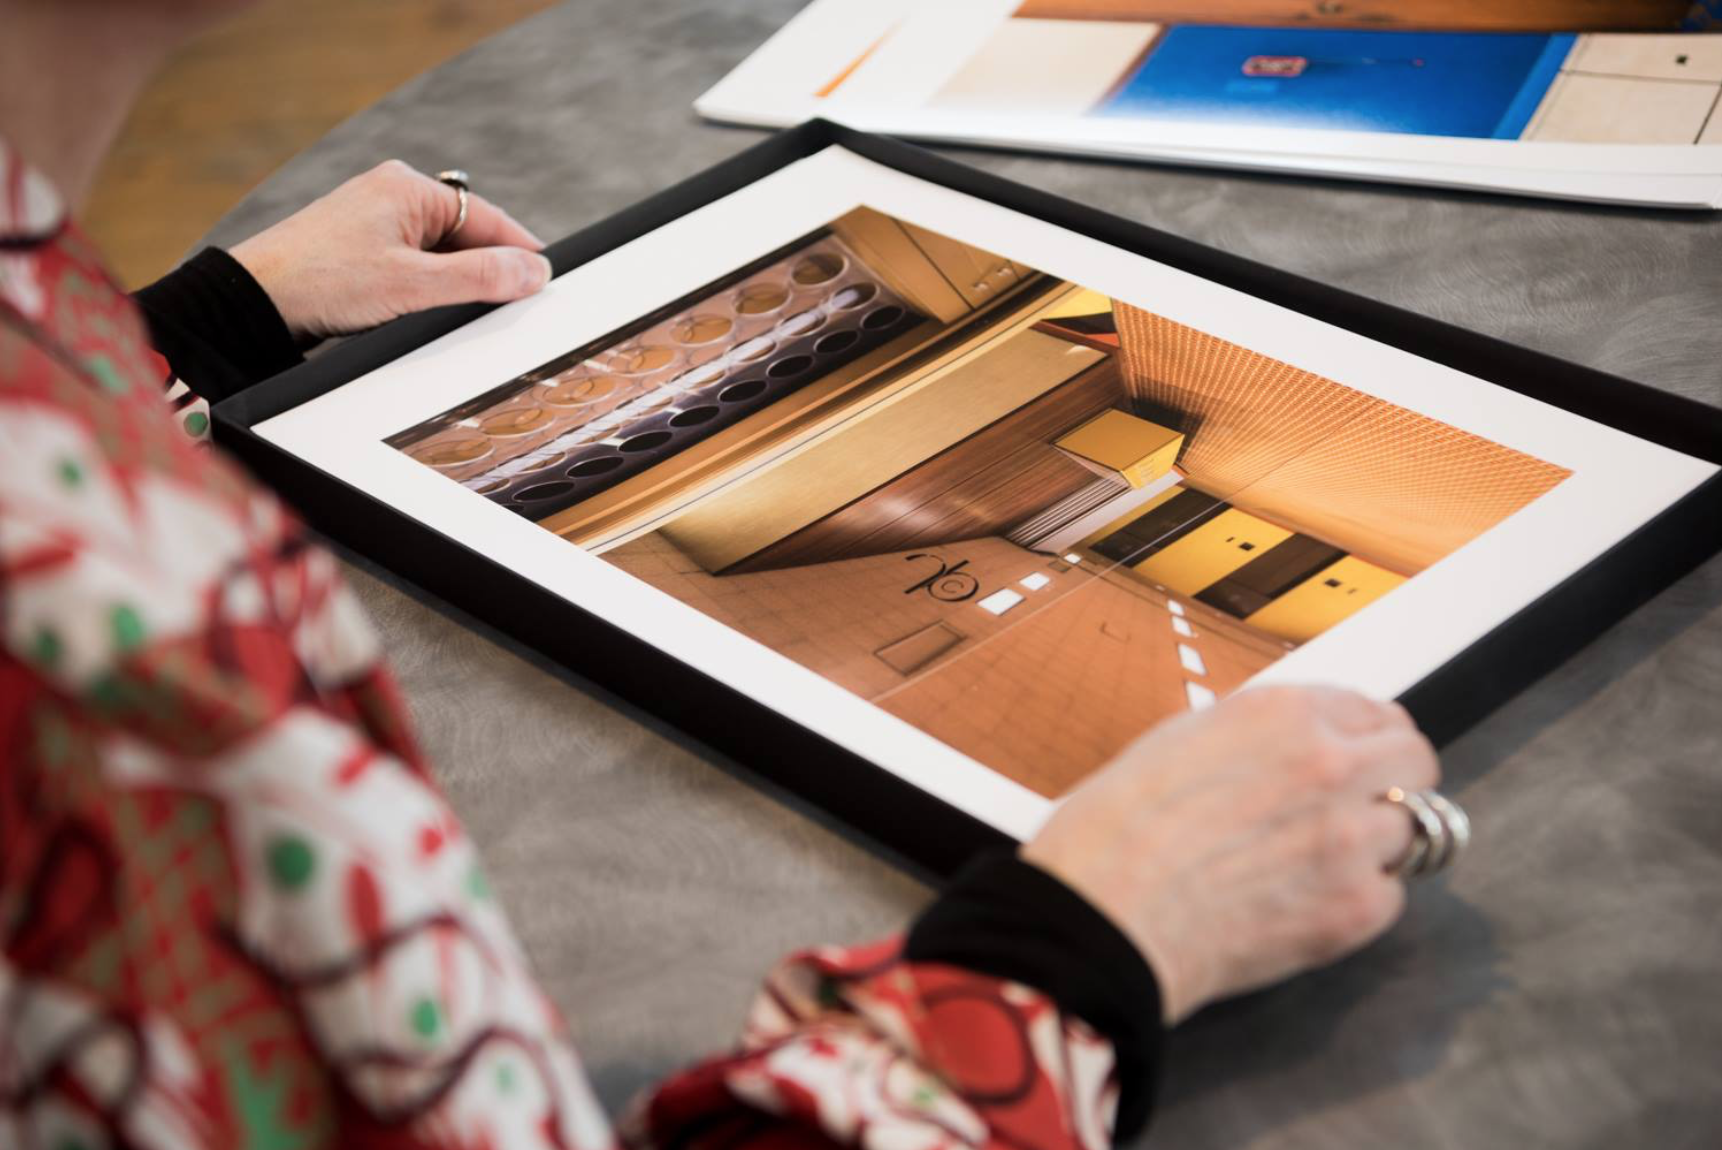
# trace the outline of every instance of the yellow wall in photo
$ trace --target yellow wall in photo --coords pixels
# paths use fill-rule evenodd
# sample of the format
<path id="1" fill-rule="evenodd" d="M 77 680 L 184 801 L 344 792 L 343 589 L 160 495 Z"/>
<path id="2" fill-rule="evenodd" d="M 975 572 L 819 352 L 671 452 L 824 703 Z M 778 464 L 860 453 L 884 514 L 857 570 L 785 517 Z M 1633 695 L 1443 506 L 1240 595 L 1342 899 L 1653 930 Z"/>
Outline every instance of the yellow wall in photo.
<path id="1" fill-rule="evenodd" d="M 1080 317 L 1112 313 L 1113 301 L 1108 295 L 1086 288 L 1078 288 L 1063 297 L 1041 317 L 1046 320 Z"/>
<path id="2" fill-rule="evenodd" d="M 1194 595 L 1290 537 L 1292 532 L 1242 511 L 1231 508 L 1131 569 L 1137 576 L 1185 595 Z"/>
<path id="3" fill-rule="evenodd" d="M 1407 578 L 1354 556 L 1347 556 L 1295 587 L 1246 619 L 1246 623 L 1288 640 L 1301 643 L 1309 640 L 1401 585 Z"/>

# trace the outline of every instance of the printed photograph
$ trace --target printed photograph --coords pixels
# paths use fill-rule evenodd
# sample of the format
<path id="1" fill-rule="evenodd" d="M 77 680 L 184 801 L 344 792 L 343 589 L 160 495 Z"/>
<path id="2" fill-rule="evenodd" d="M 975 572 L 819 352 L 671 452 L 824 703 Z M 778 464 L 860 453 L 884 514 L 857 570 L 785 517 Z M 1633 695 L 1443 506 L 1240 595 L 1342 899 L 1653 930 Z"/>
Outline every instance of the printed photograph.
<path id="1" fill-rule="evenodd" d="M 1292 650 L 1337 626 L 1368 626 L 1367 607 L 1561 483 L 1565 469 L 1006 258 L 863 207 L 603 339 L 584 345 L 387 440 L 400 451 L 1046 796 L 1059 794 L 1161 718 L 1211 704 Z"/>
<path id="2" fill-rule="evenodd" d="M 1286 12 L 1287 27 L 1250 26 L 1274 21 L 1258 3 L 1235 14 L 1246 23 L 1225 23 L 1229 6 L 1170 4 L 1148 0 L 1027 0 L 927 102 L 929 108 L 1006 113 L 1146 118 L 1157 121 L 1375 132 L 1465 138 L 1589 143 L 1722 144 L 1722 118 L 1712 114 L 1722 93 L 1722 46 L 1716 38 L 1675 33 L 1465 32 L 1294 26 L 1303 15 Z M 889 83 L 889 77 L 869 77 L 857 67 L 828 83 L 821 96 Z M 1478 26 L 1488 27 L 1486 6 L 1479 5 Z"/>

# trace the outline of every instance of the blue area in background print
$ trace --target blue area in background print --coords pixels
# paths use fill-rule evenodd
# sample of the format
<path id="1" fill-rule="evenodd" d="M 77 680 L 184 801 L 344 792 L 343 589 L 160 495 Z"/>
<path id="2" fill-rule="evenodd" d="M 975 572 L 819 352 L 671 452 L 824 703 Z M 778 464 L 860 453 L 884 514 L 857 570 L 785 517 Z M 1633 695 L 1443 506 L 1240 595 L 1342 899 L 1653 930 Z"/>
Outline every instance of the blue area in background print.
<path id="1" fill-rule="evenodd" d="M 1187 25 L 1170 27 L 1118 93 L 1094 111 L 1098 115 L 1286 127 L 1512 139 L 1519 137 L 1576 40 L 1571 34 L 1435 33 L 1263 28 Z M 1253 57 L 1302 58 L 1301 75 L 1248 75 L 1244 65 Z"/>
<path id="2" fill-rule="evenodd" d="M 1689 31 L 1710 31 L 1722 29 L 1722 0 L 1694 0 L 1690 10 L 1682 25 L 1683 29 Z"/>

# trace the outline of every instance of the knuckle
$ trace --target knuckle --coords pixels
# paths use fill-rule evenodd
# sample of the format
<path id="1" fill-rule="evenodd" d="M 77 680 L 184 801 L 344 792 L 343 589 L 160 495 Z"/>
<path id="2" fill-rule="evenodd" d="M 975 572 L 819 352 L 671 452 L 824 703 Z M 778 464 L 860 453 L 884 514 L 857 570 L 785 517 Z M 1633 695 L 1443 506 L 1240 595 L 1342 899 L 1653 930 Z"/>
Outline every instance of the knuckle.
<path id="1" fill-rule="evenodd" d="M 1421 769 L 1422 787 L 1435 787 L 1441 782 L 1442 776 L 1440 760 L 1433 746 L 1426 739 L 1419 735 L 1418 759 Z"/>
<path id="2" fill-rule="evenodd" d="M 1301 773 L 1306 784 L 1317 789 L 1330 790 L 1338 788 L 1348 781 L 1354 770 L 1354 758 L 1343 743 L 1327 734 L 1311 735 L 1303 751 Z"/>
<path id="3" fill-rule="evenodd" d="M 378 164 L 359 178 L 363 182 L 385 191 L 404 188 L 415 178 L 416 172 L 403 161 L 396 159 L 388 159 Z"/>
<path id="4" fill-rule="evenodd" d="M 1440 777 L 1439 760 L 1431 743 L 1419 732 L 1409 730 L 1395 734 L 1387 752 L 1400 773 L 1395 780 L 1399 785 L 1417 789 L 1435 786 Z"/>

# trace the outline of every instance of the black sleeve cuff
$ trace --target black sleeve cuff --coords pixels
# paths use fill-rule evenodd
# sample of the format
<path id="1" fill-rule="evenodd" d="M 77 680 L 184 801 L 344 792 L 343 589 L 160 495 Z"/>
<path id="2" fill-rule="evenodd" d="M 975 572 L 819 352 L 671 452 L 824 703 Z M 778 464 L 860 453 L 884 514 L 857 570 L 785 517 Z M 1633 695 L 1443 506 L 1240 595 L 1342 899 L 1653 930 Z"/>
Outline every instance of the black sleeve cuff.
<path id="1" fill-rule="evenodd" d="M 908 961 L 948 964 L 1027 985 L 1050 996 L 1064 1012 L 1082 1019 L 1114 1043 L 1120 1096 L 1114 1139 L 1121 1142 L 1140 1134 L 1151 1112 L 1164 1039 L 1161 997 L 1155 976 L 1143 955 L 1111 920 L 1054 876 L 1018 858 L 1014 852 L 985 853 L 962 870 L 943 893 L 912 925 L 903 950 Z"/>
<path id="2" fill-rule="evenodd" d="M 153 345 L 192 391 L 213 403 L 304 361 L 294 338 L 268 294 L 239 262 L 223 250 L 210 246 L 155 283 L 137 292 L 135 298 L 145 317 Z"/>

